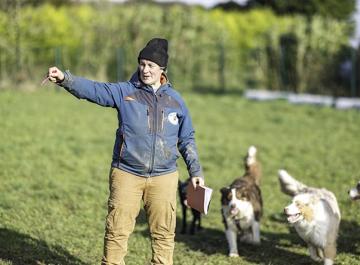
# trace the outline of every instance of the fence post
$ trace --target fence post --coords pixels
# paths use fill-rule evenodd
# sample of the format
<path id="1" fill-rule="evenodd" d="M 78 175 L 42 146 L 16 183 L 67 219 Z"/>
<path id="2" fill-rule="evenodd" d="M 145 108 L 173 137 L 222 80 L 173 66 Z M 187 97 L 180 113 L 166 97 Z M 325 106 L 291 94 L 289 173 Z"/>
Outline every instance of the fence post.
<path id="1" fill-rule="evenodd" d="M 14 24 L 15 44 L 15 61 L 16 73 L 15 78 L 16 76 L 15 82 L 19 84 L 22 78 L 20 73 L 22 69 L 21 68 L 21 58 L 22 54 L 21 49 L 21 29 L 19 24 L 20 16 L 20 1 L 16 0 L 14 4 Z"/>
<path id="2" fill-rule="evenodd" d="M 220 90 L 223 94 L 226 90 L 225 75 L 225 53 L 224 44 L 222 40 L 219 45 L 219 80 Z"/>
<path id="3" fill-rule="evenodd" d="M 353 47 L 353 49 L 351 49 L 351 60 L 352 64 L 351 71 L 351 97 L 356 97 L 356 64 L 356 51 Z"/>
<path id="4" fill-rule="evenodd" d="M 124 80 L 124 54 L 123 49 L 119 47 L 118 49 L 117 47 L 117 57 L 116 55 L 117 60 L 117 64 L 116 73 L 117 81 L 121 81 Z"/>
<path id="5" fill-rule="evenodd" d="M 61 55 L 62 51 L 60 46 L 59 48 L 58 46 L 54 48 L 54 60 L 55 66 L 61 69 L 62 67 L 63 69 L 62 65 L 61 61 L 62 61 Z M 59 92 L 61 91 L 60 87 L 56 86 L 55 87 L 55 91 Z"/>
<path id="6" fill-rule="evenodd" d="M 62 67 L 61 61 L 62 61 L 61 55 L 62 53 L 61 47 L 55 47 L 54 53 L 55 57 L 54 56 L 55 62 L 54 60 L 55 66 Z"/>
<path id="7" fill-rule="evenodd" d="M 1 88 L 1 80 L 5 80 L 3 78 L 3 64 L 2 53 L 2 49 L 0 46 L 0 90 Z"/>
<path id="8" fill-rule="evenodd" d="M 280 36 L 280 61 L 279 65 L 280 75 L 280 82 L 283 90 L 298 92 L 298 83 L 297 60 L 297 56 L 296 56 L 298 48 L 298 41 L 295 35 L 291 33 L 287 33 Z"/>

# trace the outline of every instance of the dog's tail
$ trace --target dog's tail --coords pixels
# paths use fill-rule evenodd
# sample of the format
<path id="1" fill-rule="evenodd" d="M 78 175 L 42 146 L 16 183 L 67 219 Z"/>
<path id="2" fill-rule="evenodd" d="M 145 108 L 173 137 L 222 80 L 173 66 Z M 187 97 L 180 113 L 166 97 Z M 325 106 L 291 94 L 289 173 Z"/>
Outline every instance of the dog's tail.
<path id="1" fill-rule="evenodd" d="M 251 177 L 257 185 L 260 185 L 261 175 L 261 171 L 260 164 L 257 160 L 256 158 L 257 150 L 255 146 L 250 146 L 248 150 L 247 154 L 245 158 L 245 174 Z"/>
<path id="2" fill-rule="evenodd" d="M 295 179 L 290 175 L 289 175 L 287 171 L 283 169 L 282 169 L 278 171 L 280 186 L 281 184 L 281 190 L 286 194 L 293 196 L 307 189 L 307 186 L 304 184 L 300 182 Z"/>

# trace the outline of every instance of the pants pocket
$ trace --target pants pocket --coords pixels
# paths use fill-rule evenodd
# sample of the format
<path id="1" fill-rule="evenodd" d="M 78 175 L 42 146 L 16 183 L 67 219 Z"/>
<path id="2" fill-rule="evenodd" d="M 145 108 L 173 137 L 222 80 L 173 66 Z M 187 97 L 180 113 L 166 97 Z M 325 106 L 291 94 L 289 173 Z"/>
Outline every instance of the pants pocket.
<path id="1" fill-rule="evenodd" d="M 174 203 L 167 201 L 163 201 L 157 200 L 159 201 L 152 201 L 149 205 L 145 207 L 148 217 L 150 232 L 157 235 L 162 235 L 166 237 L 170 234 L 174 233 L 176 224 L 176 208 Z"/>
<path id="2" fill-rule="evenodd" d="M 119 206 L 115 206 L 117 207 L 109 206 L 109 211 L 106 220 L 106 231 L 109 233 L 116 235 L 123 234 L 121 235 L 126 235 L 130 234 L 133 230 L 135 225 L 136 216 L 138 215 L 138 210 L 136 209 L 138 208 L 133 205 L 123 205 Z"/>

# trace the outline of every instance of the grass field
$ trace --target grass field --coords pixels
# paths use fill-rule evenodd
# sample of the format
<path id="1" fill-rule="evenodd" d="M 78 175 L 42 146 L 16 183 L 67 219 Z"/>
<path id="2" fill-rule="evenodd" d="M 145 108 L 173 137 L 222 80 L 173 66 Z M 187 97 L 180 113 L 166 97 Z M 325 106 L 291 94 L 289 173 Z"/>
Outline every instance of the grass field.
<path id="1" fill-rule="evenodd" d="M 295 177 L 311 186 L 322 186 L 334 192 L 338 199 L 342 215 L 336 264 L 360 264 L 360 202 L 350 202 L 346 191 L 360 179 L 360 113 L 354 110 L 340 111 L 325 107 L 305 106 L 295 106 L 283 101 L 261 102 L 247 101 L 239 96 L 229 95 L 223 96 L 215 95 L 183 94 L 193 117 L 200 157 L 206 177 L 206 184 L 215 189 L 209 215 L 203 217 L 204 230 L 194 236 L 177 234 L 173 264 L 180 265 L 267 264 L 271 265 L 312 264 L 305 245 L 285 221 L 282 210 L 291 199 L 281 193 L 277 177 L 277 169 L 284 168 Z M 0 91 L 0 264 L 64 264 L 68 265 L 99 264 L 102 253 L 104 225 L 108 192 L 108 174 L 117 120 L 116 111 L 78 100 L 66 92 L 50 87 L 33 92 Z M 250 144 L 258 147 L 258 158 L 262 164 L 263 174 L 262 190 L 264 202 L 264 215 L 261 226 L 262 245 L 258 247 L 243 245 L 239 246 L 240 258 L 227 258 L 227 245 L 220 213 L 220 188 L 229 185 L 233 179 L 243 174 L 242 158 Z M 144 265 L 151 255 L 150 244 L 145 215 L 141 211 L 136 228 L 129 241 L 129 253 L 126 259 L 128 265 Z M 183 162 L 179 162 L 182 179 L 188 178 Z M 178 207 L 178 223 L 181 215 Z"/>

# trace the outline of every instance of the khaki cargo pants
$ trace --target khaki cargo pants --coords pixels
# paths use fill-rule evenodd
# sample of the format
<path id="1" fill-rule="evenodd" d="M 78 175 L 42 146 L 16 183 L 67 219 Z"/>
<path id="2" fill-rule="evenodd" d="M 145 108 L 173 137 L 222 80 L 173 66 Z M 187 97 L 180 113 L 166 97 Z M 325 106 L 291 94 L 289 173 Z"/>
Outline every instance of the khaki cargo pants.
<path id="1" fill-rule="evenodd" d="M 135 222 L 140 210 L 141 200 L 143 200 L 149 226 L 151 238 L 152 256 L 151 265 L 160 264 L 173 265 L 173 257 L 176 217 L 176 198 L 178 179 L 178 171 L 169 174 L 148 178 L 141 177 L 128 173 L 117 168 L 112 168 L 109 175 L 110 194 L 108 204 L 108 212 L 104 240 L 104 254 L 101 265 L 125 265 L 124 258 L 127 253 L 127 246 L 129 235 L 134 231 Z"/>

